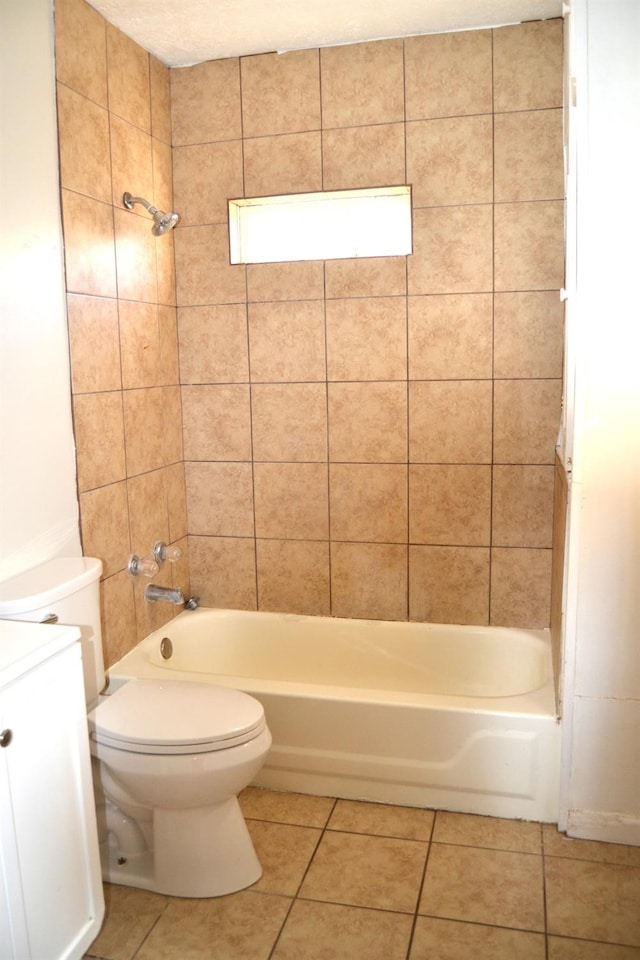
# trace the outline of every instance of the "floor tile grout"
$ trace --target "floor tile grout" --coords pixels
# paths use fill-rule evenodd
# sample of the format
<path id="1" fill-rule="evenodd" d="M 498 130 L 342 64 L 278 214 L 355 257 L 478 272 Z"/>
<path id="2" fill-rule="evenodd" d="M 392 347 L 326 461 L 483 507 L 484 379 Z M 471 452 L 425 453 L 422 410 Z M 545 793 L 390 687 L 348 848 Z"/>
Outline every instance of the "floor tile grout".
<path id="1" fill-rule="evenodd" d="M 477 844 L 466 842 L 461 842 L 458 837 L 451 840 L 443 839 L 434 839 L 440 826 L 439 836 L 442 837 L 446 821 L 449 825 L 457 821 L 445 820 L 445 816 L 450 811 L 428 810 L 422 811 L 421 808 L 405 807 L 393 807 L 394 810 L 418 811 L 428 814 L 433 814 L 430 825 L 425 831 L 425 836 L 420 838 L 399 835 L 395 832 L 388 830 L 389 822 L 381 815 L 381 830 L 387 825 L 387 832 L 373 832 L 374 828 L 371 819 L 374 815 L 373 808 L 379 805 L 365 801 L 348 801 L 369 808 L 365 816 L 360 818 L 361 829 L 355 829 L 351 826 L 331 826 L 332 819 L 336 816 L 340 802 L 337 798 L 321 798 L 331 803 L 326 813 L 318 817 L 318 807 L 315 814 L 310 810 L 308 819 L 317 821 L 313 823 L 305 823 L 304 811 L 301 816 L 298 809 L 296 822 L 292 822 L 285 815 L 282 819 L 282 805 L 278 811 L 280 817 L 273 818 L 269 816 L 268 804 L 260 810 L 260 804 L 255 804 L 253 814 L 245 813 L 246 820 L 289 828 L 300 828 L 304 830 L 313 829 L 319 833 L 307 860 L 300 859 L 299 864 L 300 873 L 289 874 L 290 878 L 298 880 L 294 892 L 272 892 L 268 888 L 255 890 L 251 886 L 245 891 L 268 897 L 273 897 L 288 900 L 288 905 L 283 915 L 273 942 L 264 954 L 264 960 L 274 960 L 281 955 L 288 955 L 291 948 L 291 938 L 286 940 L 287 946 L 282 946 L 283 953 L 278 950 L 288 929 L 295 941 L 294 927 L 298 933 L 306 921 L 304 912 L 294 914 L 296 922 L 292 922 L 292 913 L 298 903 L 319 904 L 329 907 L 336 907 L 367 912 L 368 914 L 391 915 L 398 917 L 403 917 L 411 919 L 406 948 L 402 954 L 403 960 L 411 960 L 412 954 L 417 950 L 424 949 L 425 936 L 429 930 L 428 936 L 435 936 L 438 929 L 437 922 L 456 924 L 460 930 L 477 928 L 477 934 L 463 934 L 467 936 L 480 937 L 487 935 L 489 929 L 518 935 L 526 934 L 544 937 L 544 953 L 539 955 L 549 960 L 552 950 L 551 941 L 553 937 L 571 943 L 579 943 L 601 945 L 612 949 L 623 948 L 637 953 L 640 960 L 640 943 L 636 946 L 624 941 L 624 937 L 635 937 L 635 930 L 633 924 L 629 926 L 623 913 L 622 917 L 627 926 L 614 923 L 605 928 L 605 934 L 612 936 L 618 935 L 618 939 L 600 940 L 585 936 L 583 932 L 579 935 L 566 932 L 571 927 L 564 923 L 564 931 L 560 933 L 553 933 L 549 928 L 551 924 L 558 928 L 558 915 L 555 910 L 552 917 L 549 913 L 549 898 L 552 894 L 553 890 L 549 888 L 550 879 L 547 875 L 546 865 L 547 861 L 563 861 L 576 864 L 591 865 L 597 868 L 612 868 L 620 877 L 628 870 L 636 877 L 640 869 L 640 862 L 636 865 L 632 863 L 621 863 L 619 859 L 605 859 L 601 856 L 593 859 L 585 855 L 584 849 L 579 856 L 572 856 L 570 850 L 563 850 L 550 852 L 549 847 L 555 838 L 548 834 L 549 842 L 545 838 L 546 831 L 544 824 L 538 824 L 536 846 L 539 842 L 539 850 L 533 853 L 529 850 L 515 849 L 511 846 L 486 845 L 486 835 L 482 838 L 482 831 L 477 828 L 483 818 L 468 814 L 455 814 L 457 816 L 470 818 L 470 823 L 475 820 L 471 829 L 461 821 L 459 829 L 467 829 L 472 837 L 474 829 L 479 839 L 485 841 Z M 461 850 L 471 850 L 480 851 L 484 854 L 496 854 L 509 853 L 520 859 L 514 863 L 526 864 L 525 858 L 540 857 L 542 871 L 541 884 L 542 910 L 542 929 L 532 928 L 530 923 L 534 921 L 535 914 L 529 918 L 520 912 L 496 914 L 498 919 L 507 921 L 500 923 L 478 918 L 483 916 L 482 912 L 476 914 L 473 919 L 463 915 L 465 911 L 450 910 L 451 916 L 447 915 L 447 908 L 446 901 L 429 900 L 428 903 L 434 912 L 420 912 L 426 884 L 428 880 L 431 857 L 438 847 L 449 847 Z M 421 853 L 410 854 L 411 861 L 414 865 L 412 869 L 414 878 L 406 889 L 410 892 L 419 868 L 420 869 L 415 898 L 412 909 L 402 909 L 397 906 L 403 903 L 402 896 L 395 900 L 396 905 L 392 907 L 353 902 L 347 898 L 350 892 L 348 883 L 342 890 L 338 887 L 335 900 L 331 895 L 331 883 L 324 882 L 324 889 L 322 877 L 318 877 L 315 884 L 310 884 L 308 888 L 312 893 L 314 889 L 323 896 L 314 896 L 302 893 L 306 881 L 314 865 L 318 863 L 316 858 L 325 838 L 329 835 L 351 837 L 368 838 L 374 841 L 380 840 L 402 842 L 409 841 L 413 844 L 420 844 L 423 849 Z M 147 931 L 131 953 L 127 952 L 126 960 L 135 960 L 143 955 L 145 946 L 154 933 L 170 905 L 181 898 L 168 897 Z M 352 819 L 352 823 L 357 823 L 360 814 L 358 810 L 345 812 L 341 809 L 341 821 Z M 474 864 L 475 860 L 455 860 L 460 855 L 452 853 L 449 863 Z M 509 926 L 508 920 L 527 920 L 524 926 Z M 523 840 L 528 836 L 531 843 L 536 832 L 523 830 Z M 500 821 L 504 823 L 515 823 L 520 821 L 508 821 L 501 818 L 486 818 L 486 822 L 492 821 Z M 281 803 L 287 803 L 286 796 L 296 797 L 296 794 L 278 794 Z M 90 948 L 86 955 L 87 958 L 102 958 L 102 953 L 91 953 Z M 440 870 L 446 867 L 447 861 L 443 859 L 434 863 Z M 348 845 L 344 851 L 350 851 L 351 863 L 360 863 L 353 860 L 353 847 Z M 583 924 L 582 931 L 587 930 L 600 933 L 595 925 L 585 928 Z M 380 804 L 380 808 L 383 815 L 389 811 L 389 805 Z M 535 890 L 539 888 L 537 879 L 535 885 L 531 889 L 531 897 L 535 898 Z M 551 875 L 552 886 L 558 883 L 558 877 L 564 875 L 560 872 L 553 881 L 553 875 Z M 287 890 L 287 883 L 283 884 L 278 880 L 283 890 Z M 429 924 L 419 926 L 421 920 L 429 921 Z M 341 853 L 342 848 L 334 846 L 334 851 Z M 484 862 L 491 865 L 492 861 L 485 858 Z M 421 939 L 415 940 L 419 929 Z M 581 875 L 589 878 L 589 871 Z M 307 911 L 307 919 L 314 914 Z M 376 859 L 371 859 L 368 864 L 374 864 Z M 384 898 L 378 898 L 378 903 L 384 902 Z M 537 869 L 532 865 L 531 870 L 537 873 Z M 319 826 L 317 820 L 322 820 L 323 824 Z M 420 867 L 420 859 L 423 855 L 424 859 Z M 580 878 L 579 868 L 575 875 Z M 529 873 L 529 868 L 526 868 L 525 875 Z M 389 902 L 394 902 L 392 898 L 387 898 Z M 573 924 L 573 914 L 569 919 Z M 155 933 L 155 938 L 159 937 L 160 933 Z M 271 791 L 265 791 L 265 794 L 274 793 Z M 446 930 L 446 927 L 440 927 L 439 930 Z M 484 867 L 480 866 L 481 874 Z M 278 910 L 278 920 L 281 915 Z M 412 848 L 406 847 L 407 852 Z M 375 922 L 372 929 L 376 929 Z M 355 851 L 359 849 L 356 844 Z M 334 861 L 333 867 L 338 861 Z M 296 808 L 291 806 L 292 811 Z M 623 940 L 619 939 L 622 934 Z M 341 955 L 350 956 L 346 953 Z M 598 841 L 588 841 L 594 843 Z M 477 863 L 482 864 L 482 860 Z M 365 885 L 365 895 L 367 890 Z M 319 887 L 317 881 L 320 881 Z"/>

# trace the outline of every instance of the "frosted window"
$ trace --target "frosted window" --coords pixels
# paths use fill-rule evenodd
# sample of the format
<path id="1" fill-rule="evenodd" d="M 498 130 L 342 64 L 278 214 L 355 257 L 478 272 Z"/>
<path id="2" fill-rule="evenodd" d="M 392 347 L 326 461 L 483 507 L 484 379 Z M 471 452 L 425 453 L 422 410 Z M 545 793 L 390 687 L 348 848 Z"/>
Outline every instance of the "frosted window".
<path id="1" fill-rule="evenodd" d="M 230 263 L 252 263 L 406 255 L 412 253 L 411 208 L 411 193 L 409 185 L 383 188 L 337 191 L 233 200 L 229 200 Z"/>

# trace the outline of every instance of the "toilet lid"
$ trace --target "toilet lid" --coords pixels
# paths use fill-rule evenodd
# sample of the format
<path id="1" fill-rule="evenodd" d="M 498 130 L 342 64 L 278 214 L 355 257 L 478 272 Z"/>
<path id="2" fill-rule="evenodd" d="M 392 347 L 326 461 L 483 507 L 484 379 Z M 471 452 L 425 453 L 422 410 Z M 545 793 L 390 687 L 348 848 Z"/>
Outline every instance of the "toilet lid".
<path id="1" fill-rule="evenodd" d="M 96 742 L 133 752 L 150 753 L 173 753 L 206 752 L 228 748 L 255 738 L 266 726 L 263 707 L 255 698 L 235 689 L 195 682 L 134 679 L 126 683 L 113 694 L 105 698 L 89 716 L 91 735 Z"/>

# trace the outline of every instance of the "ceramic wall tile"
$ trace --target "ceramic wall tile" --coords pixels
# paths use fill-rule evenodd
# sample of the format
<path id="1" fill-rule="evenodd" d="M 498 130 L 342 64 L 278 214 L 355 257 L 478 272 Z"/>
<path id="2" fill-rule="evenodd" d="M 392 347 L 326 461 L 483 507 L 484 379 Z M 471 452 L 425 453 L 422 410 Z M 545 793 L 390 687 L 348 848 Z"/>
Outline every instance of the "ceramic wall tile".
<path id="1" fill-rule="evenodd" d="M 539 466 L 523 465 L 505 466 L 495 465 L 493 471 L 492 544 L 497 547 L 552 547 L 552 536 L 554 470 L 553 466 Z"/>
<path id="2" fill-rule="evenodd" d="M 187 462 L 185 464 L 185 477 L 189 526 L 193 536 L 224 537 L 253 537 L 254 531 L 252 468 L 249 463 Z"/>
<path id="3" fill-rule="evenodd" d="M 493 31 L 494 37 L 493 53 L 494 59 L 494 108 L 496 112 L 543 109 L 562 106 L 562 91 L 563 23 L 560 18 L 542 21 L 534 21 Z"/>
<path id="4" fill-rule="evenodd" d="M 257 461 L 322 462 L 327 460 L 327 406 L 326 387 L 324 383 L 276 383 L 272 384 L 253 384 L 251 391 L 253 458 Z"/>
<path id="5" fill-rule="evenodd" d="M 326 380 L 325 339 L 323 302 L 319 301 L 280 302 L 249 304 L 250 375 L 253 382 L 275 381 L 281 382 Z"/>
<path id="6" fill-rule="evenodd" d="M 334 381 L 359 381 L 366 380 L 389 381 L 406 379 L 407 365 L 407 306 L 405 297 L 382 297 L 376 298 L 362 297 L 360 298 L 328 300 L 326 304 L 327 360 L 328 379 Z"/>
<path id="7" fill-rule="evenodd" d="M 73 400 L 74 422 L 78 479 L 78 487 L 80 492 L 122 480 L 126 475 L 125 446 L 122 395 L 118 391 L 76 395 Z"/>
<path id="8" fill-rule="evenodd" d="M 490 552 L 488 548 L 472 547 L 409 545 L 409 619 L 417 621 L 485 625 L 489 623 Z"/>
<path id="9" fill-rule="evenodd" d="M 115 243 L 112 207 L 109 205 L 67 190 L 62 190 L 62 205 L 65 253 L 66 286 L 69 293 L 80 293 L 105 297 L 116 297 Z"/>
<path id="10" fill-rule="evenodd" d="M 165 469 L 167 492 L 167 501 L 169 517 L 170 541 L 173 542 L 187 536 L 188 530 L 188 523 L 186 501 L 185 467 L 183 462 L 168 465 Z"/>
<path id="11" fill-rule="evenodd" d="M 405 42 L 407 120 L 460 116 L 492 113 L 492 40 L 490 31 L 482 30 L 467 32 L 434 34 L 429 36 L 409 37 Z"/>
<path id="12" fill-rule="evenodd" d="M 562 355 L 562 161 L 560 143 L 561 20 L 222 61 L 169 70 L 78 0 L 60 0 L 56 8 L 64 213 L 72 366 L 81 497 L 129 479 L 133 491 L 162 476 L 165 513 L 172 541 L 191 533 L 190 559 L 201 565 L 192 588 L 212 605 L 327 612 L 329 580 L 335 615 L 537 626 L 548 620 L 548 485 L 557 432 Z M 226 203 L 235 196 L 406 183 L 413 185 L 413 252 L 410 256 L 314 262 L 230 265 Z M 124 188 L 182 216 L 176 231 L 153 239 L 148 212 L 120 205 Z M 168 615 L 143 603 L 140 591 L 123 601 L 133 613 L 137 637 Z M 494 552 L 489 552 L 487 503 L 493 458 Z M 109 655 L 127 649 L 122 621 L 110 630 Z M 144 497 L 131 497 L 131 524 L 141 530 L 152 517 L 138 516 Z M 184 388 L 184 440 L 190 460 L 184 473 L 181 382 Z M 108 579 L 113 597 L 123 594 L 115 572 Z M 115 535 L 110 570 L 123 551 Z M 176 575 L 189 584 L 188 557 Z M 110 105 L 111 148 L 103 135 Z M 411 470 L 407 472 L 407 413 Z M 495 139 L 495 197 L 492 148 Z"/>
<path id="13" fill-rule="evenodd" d="M 551 549 L 523 549 L 494 547 L 491 552 L 491 616 L 490 621 L 491 625 L 530 628 L 543 628 L 548 626 L 550 613 Z"/>
<path id="14" fill-rule="evenodd" d="M 57 79 L 102 107 L 108 107 L 106 21 L 84 0 L 60 0 L 55 7 L 55 37 L 56 71 Z"/>
<path id="15" fill-rule="evenodd" d="M 284 54 L 272 53 L 240 58 L 243 132 L 245 137 L 259 137 L 320 129 L 320 92 L 319 51 L 310 49 L 290 52 Z"/>
<path id="16" fill-rule="evenodd" d="M 151 121 L 151 132 L 154 138 L 158 138 L 167 144 L 171 144 L 171 92 L 170 69 L 152 55 L 149 62 L 150 68 Z"/>
<path id="17" fill-rule="evenodd" d="M 336 462 L 404 463 L 407 459 L 407 392 L 405 383 L 373 383 L 330 383 L 328 393 L 329 441 L 329 459 Z"/>
<path id="18" fill-rule="evenodd" d="M 374 187 L 385 185 L 400 185 L 412 180 L 407 178 L 405 162 L 405 124 L 394 123 L 323 130 L 322 138 L 323 190 L 329 190 Z"/>
<path id="19" fill-rule="evenodd" d="M 217 537 L 189 535 L 189 544 L 191 571 L 191 587 L 194 593 L 199 596 L 203 606 L 233 609 L 255 610 L 257 605 L 256 580 L 255 540 L 249 538 Z"/>
<path id="20" fill-rule="evenodd" d="M 148 215 L 143 217 L 124 208 L 114 209 L 115 239 L 118 293 L 119 298 L 157 303 L 158 294 L 156 248 L 159 239 L 154 237 L 151 230 L 152 222 Z"/>
<path id="21" fill-rule="evenodd" d="M 123 193 L 128 192 L 135 197 L 142 197 L 152 204 L 154 197 L 154 191 L 151 140 L 147 132 L 111 113 L 110 120 L 110 130 L 112 173 L 112 201 L 115 207 L 123 207 Z M 143 213 L 144 209 L 141 205 L 135 205 L 134 210 L 141 215 L 148 216 Z M 149 227 L 153 224 L 149 219 Z"/>
<path id="22" fill-rule="evenodd" d="M 493 285 L 492 226 L 492 206 L 488 204 L 476 205 L 433 207 L 414 210 L 414 239 L 413 254 L 408 257 L 408 294 L 444 294 L 491 291 Z M 507 260 L 510 254 L 505 248 L 504 256 Z"/>
<path id="23" fill-rule="evenodd" d="M 170 537 L 166 477 L 165 469 L 157 469 L 128 479 L 126 484 L 128 505 L 130 520 L 131 544 L 132 552 L 140 556 L 150 553 L 156 541 L 170 542 Z"/>
<path id="24" fill-rule="evenodd" d="M 404 121 L 403 43 L 400 39 L 383 41 L 322 48 L 320 54 L 322 85 L 322 120 L 324 128 L 345 127 Z"/>
<path id="25" fill-rule="evenodd" d="M 330 260 L 325 263 L 326 298 L 330 299 L 350 297 L 376 297 L 405 295 L 407 293 L 406 260 L 402 257 L 377 257 L 375 258 Z"/>
<path id="26" fill-rule="evenodd" d="M 83 551 L 85 555 L 101 558 L 103 566 L 102 577 L 108 577 L 123 569 L 131 550 L 126 481 L 122 481 L 86 491 L 80 495 L 81 530 Z"/>
<path id="27" fill-rule="evenodd" d="M 246 197 L 257 197 L 320 191 L 322 187 L 321 135 L 319 131 L 314 132 L 290 134 L 244 140 L 244 188 Z"/>
<path id="28" fill-rule="evenodd" d="M 408 334 L 409 378 L 414 379 L 486 379 L 492 377 L 492 349 L 493 325 L 492 294 L 466 294 L 414 296 L 408 298 Z"/>
<path id="29" fill-rule="evenodd" d="M 159 345 L 158 308 L 156 304 L 122 300 L 118 308 L 123 389 L 129 389 L 156 386 L 159 378 Z"/>
<path id="30" fill-rule="evenodd" d="M 555 455 L 555 449 L 560 423 L 562 386 L 560 380 L 530 380 L 496 380 L 494 386 L 494 418 L 493 449 L 494 461 L 498 463 L 543 464 L 553 464 Z"/>
<path id="31" fill-rule="evenodd" d="M 531 202 L 497 204 L 495 208 L 495 290 L 500 291 L 539 290 L 558 290 L 564 283 L 564 242 L 563 238 L 564 218 L 563 203 L 559 201 L 537 201 Z"/>
<path id="32" fill-rule="evenodd" d="M 486 203 L 493 201 L 493 119 L 491 114 L 467 117 L 452 117 L 406 123 L 407 180 L 412 186 L 412 199 L 414 207 Z"/>
<path id="33" fill-rule="evenodd" d="M 324 299 L 324 266 L 322 261 L 298 261 L 247 265 L 248 302 L 258 302 L 284 300 Z"/>
<path id="34" fill-rule="evenodd" d="M 72 392 L 79 393 L 120 390 L 122 386 L 120 360 L 118 305 L 116 300 L 70 294 L 67 298 L 67 313 L 69 328 L 72 384 Z"/>
<path id="35" fill-rule="evenodd" d="M 177 301 L 179 306 L 228 303 L 244 303 L 246 299 L 246 289 L 245 266 L 229 264 L 229 252 L 228 227 L 223 224 L 178 228 L 175 231 L 175 254 Z"/>
<path id="36" fill-rule="evenodd" d="M 328 499 L 327 466 L 321 463 L 254 463 L 256 537 L 298 540 L 326 540 L 328 536 Z"/>
<path id="37" fill-rule="evenodd" d="M 331 540 L 398 543 L 407 543 L 407 466 L 402 464 L 390 464 L 332 463 L 330 470 Z"/>
<path id="38" fill-rule="evenodd" d="M 563 125 L 562 110 L 558 108 L 495 115 L 495 202 L 562 199 L 564 195 L 563 142 Z"/>
<path id="39" fill-rule="evenodd" d="M 149 55 L 142 47 L 107 21 L 107 54 L 109 93 L 109 110 L 149 134 L 151 130 L 151 100 Z"/>
<path id="40" fill-rule="evenodd" d="M 491 470 L 490 465 L 412 464 L 409 469 L 409 539 L 411 543 L 475 546 L 486 546 L 490 545 L 491 491 Z"/>
<path id="41" fill-rule="evenodd" d="M 179 357 L 181 382 L 185 384 L 196 383 L 249 382 L 248 358 L 247 308 L 245 304 L 227 304 L 222 306 L 182 307 L 178 311 Z"/>
<path id="42" fill-rule="evenodd" d="M 181 399 L 181 393 L 179 384 L 160 386 L 162 414 L 163 463 L 167 465 L 176 463 L 183 460 L 183 429 Z"/>
<path id="43" fill-rule="evenodd" d="M 180 211 L 181 223 L 185 226 L 217 223 L 226 224 L 228 220 L 228 199 L 243 197 L 243 169 L 242 140 L 230 140 L 219 142 L 198 144 L 175 147 L 173 153 L 174 192 L 180 197 Z"/>
<path id="44" fill-rule="evenodd" d="M 158 299 L 159 304 L 176 306 L 176 280 L 174 234 L 173 230 L 170 234 L 165 234 L 155 248 L 156 252 Z"/>
<path id="45" fill-rule="evenodd" d="M 492 382 L 487 380 L 444 381 L 412 381 L 409 386 L 409 457 L 411 462 L 440 463 L 490 463 L 492 428 L 491 420 L 492 402 Z"/>
<path id="46" fill-rule="evenodd" d="M 127 390 L 122 394 L 124 416 L 127 464 L 127 475 L 132 476 L 161 467 L 165 464 L 164 451 L 162 391 L 159 387 L 141 389 Z"/>
<path id="47" fill-rule="evenodd" d="M 163 305 L 158 305 L 158 332 L 159 346 L 158 369 L 159 383 L 164 384 L 179 384 L 179 377 L 178 337 L 177 330 L 177 312 L 175 307 Z"/>
<path id="48" fill-rule="evenodd" d="M 564 319 L 564 309 L 558 291 L 524 291 L 526 292 L 496 293 L 494 297 L 494 375 L 498 378 L 560 378 L 562 374 Z"/>
<path id="49" fill-rule="evenodd" d="M 111 202 L 111 162 L 109 144 L 109 114 L 104 108 L 59 82 L 57 88 L 57 99 L 59 142 L 60 181 L 62 187 L 105 202 Z"/>
<path id="50" fill-rule="evenodd" d="M 171 70 L 172 143 L 174 147 L 185 144 L 237 139 L 242 136 L 239 59 L 233 58 L 206 62 L 187 68 L 176 68 Z"/>
<path id="51" fill-rule="evenodd" d="M 184 445 L 184 455 L 187 460 L 210 461 L 249 461 L 251 457 L 251 417 L 249 387 L 244 384 L 203 384 L 199 385 L 183 385 L 181 389 Z"/>
<path id="52" fill-rule="evenodd" d="M 370 618 L 384 620 L 405 620 L 407 616 L 407 548 L 405 544 L 387 543 L 355 543 L 341 542 L 334 539 L 331 544 L 331 595 L 333 616 L 352 618 Z"/>
<path id="53" fill-rule="evenodd" d="M 326 541 L 311 541 L 267 540 L 257 539 L 256 544 L 258 597 L 258 609 L 266 611 L 285 611 L 307 616 L 330 616 L 329 545 Z"/>
<path id="54" fill-rule="evenodd" d="M 152 155 L 153 181 L 153 202 L 155 206 L 164 211 L 173 211 L 173 173 L 172 150 L 170 145 L 158 139 L 151 139 Z M 173 234 L 165 234 L 162 242 L 156 246 L 164 248 L 166 239 Z"/>
<path id="55" fill-rule="evenodd" d="M 105 663 L 107 669 L 124 656 L 137 641 L 135 607 L 133 582 L 126 570 L 122 570 L 101 582 L 101 613 L 102 639 Z"/>

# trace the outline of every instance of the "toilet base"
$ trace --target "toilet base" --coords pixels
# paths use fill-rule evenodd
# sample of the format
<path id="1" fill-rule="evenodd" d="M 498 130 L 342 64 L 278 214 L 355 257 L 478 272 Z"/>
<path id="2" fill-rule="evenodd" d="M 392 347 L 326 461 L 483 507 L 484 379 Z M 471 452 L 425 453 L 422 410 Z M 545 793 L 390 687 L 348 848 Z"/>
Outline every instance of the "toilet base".
<path id="1" fill-rule="evenodd" d="M 136 887 L 171 896 L 201 898 L 222 896 L 248 887 L 260 878 L 262 870 L 236 797 L 232 797 L 213 807 L 179 810 L 154 809 L 153 814 L 153 849 L 123 857 L 115 839 L 105 841 L 101 846 L 102 875 L 104 880 L 112 883 Z"/>

